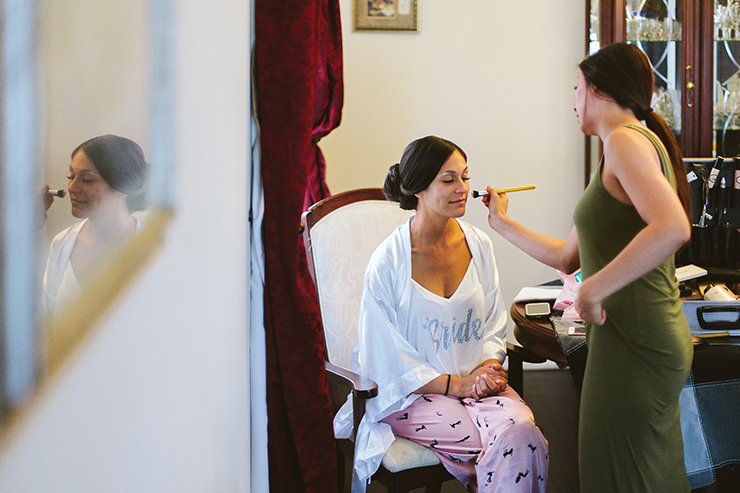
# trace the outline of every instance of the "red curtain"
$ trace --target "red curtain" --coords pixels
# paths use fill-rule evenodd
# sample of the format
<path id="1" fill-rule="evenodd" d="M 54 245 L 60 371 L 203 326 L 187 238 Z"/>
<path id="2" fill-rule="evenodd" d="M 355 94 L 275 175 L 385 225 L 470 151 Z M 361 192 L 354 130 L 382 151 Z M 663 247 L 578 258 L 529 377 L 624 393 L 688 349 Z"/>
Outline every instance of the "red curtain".
<path id="1" fill-rule="evenodd" d="M 268 448 L 271 492 L 336 492 L 336 453 L 328 391 L 325 378 L 323 341 L 316 295 L 308 274 L 304 250 L 299 237 L 300 216 L 305 207 L 329 195 L 324 178 L 324 159 L 316 143 L 340 123 L 343 98 L 341 32 L 338 0 L 258 0 L 255 4 L 255 72 L 256 103 L 260 127 L 261 165 L 264 194 L 263 238 L 265 254 L 265 322 L 267 353 Z"/>

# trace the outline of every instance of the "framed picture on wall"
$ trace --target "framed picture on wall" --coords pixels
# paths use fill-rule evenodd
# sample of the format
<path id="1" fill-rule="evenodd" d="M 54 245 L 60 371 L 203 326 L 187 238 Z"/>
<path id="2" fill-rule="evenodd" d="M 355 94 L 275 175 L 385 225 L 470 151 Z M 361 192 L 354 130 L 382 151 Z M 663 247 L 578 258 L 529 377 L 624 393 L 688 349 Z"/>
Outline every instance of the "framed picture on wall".
<path id="1" fill-rule="evenodd" d="M 418 32 L 418 0 L 354 0 L 354 31 L 405 31 Z"/>

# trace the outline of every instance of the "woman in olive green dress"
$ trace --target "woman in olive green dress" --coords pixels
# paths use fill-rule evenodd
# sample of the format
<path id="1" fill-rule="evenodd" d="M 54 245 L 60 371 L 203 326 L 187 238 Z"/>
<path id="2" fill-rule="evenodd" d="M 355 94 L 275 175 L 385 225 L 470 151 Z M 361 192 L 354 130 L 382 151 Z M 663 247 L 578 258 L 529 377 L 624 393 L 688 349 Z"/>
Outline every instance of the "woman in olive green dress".
<path id="1" fill-rule="evenodd" d="M 682 311 L 675 274 L 674 254 L 690 239 L 690 197 L 685 169 L 675 138 L 663 119 L 650 108 L 654 82 L 651 67 L 645 55 L 634 45 L 613 44 L 585 59 L 579 66 L 574 108 L 582 133 L 599 136 L 604 145 L 604 157 L 573 213 L 575 226 L 565 241 L 538 234 L 511 220 L 507 214 L 508 198 L 489 187 L 489 225 L 499 234 L 537 260 L 567 273 L 582 267 L 583 279 L 575 306 L 587 325 L 588 360 L 582 389 L 579 428 L 579 464 L 581 493 L 628 492 L 686 492 L 690 490 L 684 466 L 680 421 L 679 394 L 689 374 L 693 354 L 689 328 Z"/>

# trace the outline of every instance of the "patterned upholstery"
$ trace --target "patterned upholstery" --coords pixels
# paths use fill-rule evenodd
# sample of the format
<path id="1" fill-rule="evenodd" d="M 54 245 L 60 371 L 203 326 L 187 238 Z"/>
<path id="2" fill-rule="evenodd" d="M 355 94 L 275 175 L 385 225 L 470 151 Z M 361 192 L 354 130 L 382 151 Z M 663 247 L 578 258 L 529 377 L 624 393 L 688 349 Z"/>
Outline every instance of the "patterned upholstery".
<path id="1" fill-rule="evenodd" d="M 402 210 L 397 203 L 383 200 L 365 200 L 343 206 L 326 215 L 312 227 L 310 233 L 317 289 L 319 296 L 329 362 L 351 370 L 351 354 L 357 337 L 361 295 L 365 270 L 371 254 L 391 232 L 416 212 Z M 397 437 L 383 458 L 382 465 L 392 473 L 414 468 L 441 464 L 434 451 L 404 438 Z"/>
<path id="2" fill-rule="evenodd" d="M 358 335 L 358 323 L 363 280 L 366 267 L 372 252 L 399 225 L 413 215 L 414 211 L 403 211 L 395 202 L 374 200 L 367 200 L 346 205 L 324 216 L 311 230 L 311 247 L 314 253 L 314 266 L 328 353 L 329 362 L 351 370 L 351 353 Z"/>

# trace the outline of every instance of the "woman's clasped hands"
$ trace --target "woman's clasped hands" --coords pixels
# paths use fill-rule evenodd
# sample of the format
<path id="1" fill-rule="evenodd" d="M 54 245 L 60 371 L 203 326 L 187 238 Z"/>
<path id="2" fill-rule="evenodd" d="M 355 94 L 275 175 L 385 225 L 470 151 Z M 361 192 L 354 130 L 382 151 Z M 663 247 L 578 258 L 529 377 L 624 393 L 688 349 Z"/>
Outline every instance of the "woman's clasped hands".
<path id="1" fill-rule="evenodd" d="M 466 379 L 466 383 L 470 384 L 470 395 L 465 397 L 470 397 L 477 400 L 490 396 L 498 394 L 506 389 L 508 384 L 506 372 L 501 364 L 496 362 L 477 367 Z"/>

